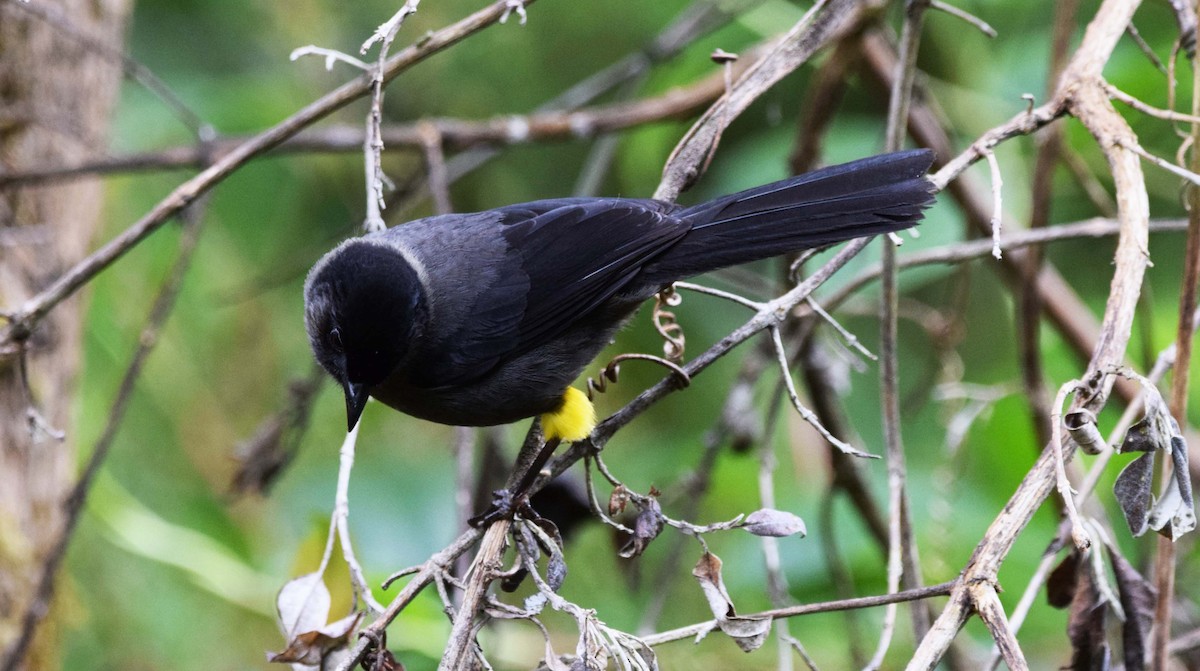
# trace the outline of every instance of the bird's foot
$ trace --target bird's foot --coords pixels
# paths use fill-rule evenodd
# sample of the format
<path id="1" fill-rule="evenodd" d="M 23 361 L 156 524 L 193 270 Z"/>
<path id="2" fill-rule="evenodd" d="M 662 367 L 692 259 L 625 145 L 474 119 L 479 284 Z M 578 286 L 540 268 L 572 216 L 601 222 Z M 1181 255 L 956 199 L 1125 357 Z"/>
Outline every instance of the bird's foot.
<path id="1" fill-rule="evenodd" d="M 528 493 L 515 494 L 507 489 L 499 489 L 492 492 L 492 501 L 487 510 L 469 519 L 468 524 L 476 529 L 488 526 L 501 519 L 510 519 L 519 514 L 523 517 L 532 518 L 536 515 L 530 506 Z"/>

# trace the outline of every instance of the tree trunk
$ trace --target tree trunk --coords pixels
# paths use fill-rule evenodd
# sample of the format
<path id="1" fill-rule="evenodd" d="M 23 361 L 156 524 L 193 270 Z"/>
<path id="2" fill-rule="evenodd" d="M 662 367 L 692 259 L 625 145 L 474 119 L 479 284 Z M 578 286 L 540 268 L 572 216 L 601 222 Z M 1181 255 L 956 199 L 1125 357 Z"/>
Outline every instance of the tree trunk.
<path id="1" fill-rule="evenodd" d="M 132 0 L 0 0 L 0 171 L 19 172 L 37 167 L 71 164 L 105 152 L 110 118 L 121 82 L 123 39 Z M 74 298 L 60 305 L 39 325 L 27 343 L 24 381 L 18 357 L 0 355 L 0 654 L 7 650 L 18 636 L 48 549 L 62 525 L 63 498 L 74 477 L 76 457 L 72 436 L 56 434 L 71 425 L 70 411 L 80 359 L 82 302 Z M 0 191 L 0 308 L 15 308 L 84 255 L 98 223 L 104 189 L 98 180 L 89 180 Z M 47 622 L 26 657 L 26 668 L 56 667 L 57 638 Z M 44 425 L 32 419 L 31 409 L 45 419 Z"/>

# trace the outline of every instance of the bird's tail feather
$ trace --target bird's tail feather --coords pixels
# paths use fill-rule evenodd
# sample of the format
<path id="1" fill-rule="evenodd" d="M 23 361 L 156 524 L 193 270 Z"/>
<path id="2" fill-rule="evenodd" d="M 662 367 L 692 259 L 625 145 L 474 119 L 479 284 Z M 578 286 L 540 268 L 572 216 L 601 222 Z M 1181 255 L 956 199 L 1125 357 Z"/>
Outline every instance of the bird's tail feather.
<path id="1" fill-rule="evenodd" d="M 915 225 L 933 200 L 933 186 L 925 176 L 934 158 L 929 150 L 910 150 L 871 157 L 845 164 L 829 167 L 720 198 L 679 212 L 675 215 L 692 221 L 692 228 L 680 242 L 645 267 L 642 275 L 648 282 L 669 281 L 724 267 L 805 249 L 815 248 L 853 238 L 896 231 Z"/>

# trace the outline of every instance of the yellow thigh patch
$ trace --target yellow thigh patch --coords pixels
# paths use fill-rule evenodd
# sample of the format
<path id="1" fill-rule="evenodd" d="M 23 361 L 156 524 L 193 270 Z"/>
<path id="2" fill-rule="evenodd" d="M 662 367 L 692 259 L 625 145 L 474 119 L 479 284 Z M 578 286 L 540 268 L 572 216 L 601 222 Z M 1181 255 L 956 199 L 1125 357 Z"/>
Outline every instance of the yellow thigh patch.
<path id="1" fill-rule="evenodd" d="M 562 406 L 558 410 L 540 415 L 545 439 L 556 439 L 566 442 L 578 441 L 588 437 L 596 425 L 596 413 L 593 405 L 584 393 L 573 387 L 568 387 L 564 395 Z"/>

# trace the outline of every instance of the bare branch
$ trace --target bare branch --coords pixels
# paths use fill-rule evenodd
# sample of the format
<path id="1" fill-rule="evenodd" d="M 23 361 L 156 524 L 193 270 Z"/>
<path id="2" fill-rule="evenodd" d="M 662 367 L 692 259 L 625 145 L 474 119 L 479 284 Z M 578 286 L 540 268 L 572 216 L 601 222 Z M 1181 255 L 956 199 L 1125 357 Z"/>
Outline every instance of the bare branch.
<path id="1" fill-rule="evenodd" d="M 976 605 L 977 611 L 997 643 L 1003 658 L 1011 671 L 1027 671 L 1029 667 L 1020 648 L 1014 632 L 1009 626 L 1001 603 L 993 585 L 980 582 L 971 586 L 971 599 Z"/>
<path id="2" fill-rule="evenodd" d="M 1109 102 L 1100 71 L 1130 21 L 1138 4 L 1136 0 L 1105 0 L 1088 27 L 1083 42 L 1064 73 L 1052 109 L 1068 108 L 1094 136 L 1108 157 L 1117 188 L 1121 232 L 1116 255 L 1116 267 L 1101 333 L 1083 380 L 1119 364 L 1123 358 L 1146 264 L 1145 251 L 1149 217 L 1146 191 L 1137 156 L 1120 145 L 1137 139 Z M 991 525 L 962 574 L 962 582 L 928 636 L 922 640 L 908 667 L 916 670 L 936 665 L 969 615 L 970 598 L 965 591 L 971 583 L 991 581 L 1018 534 L 1050 492 L 1055 478 L 1054 449 L 1047 449 L 1032 468 L 1003 511 Z M 1110 383 L 1100 383 L 1084 405 L 1094 411 L 1103 406 Z M 1063 457 L 1068 459 L 1074 447 L 1065 448 Z"/>
<path id="3" fill-rule="evenodd" d="M 699 177 L 716 147 L 716 141 L 725 128 L 757 98 L 786 75 L 801 66 L 819 49 L 851 31 L 864 14 L 867 3 L 859 0 L 821 0 L 782 38 L 776 48 L 759 60 L 736 81 L 727 95 L 709 109 L 692 127 L 676 147 L 663 170 L 663 178 L 654 195 L 656 199 L 672 201 Z"/>
<path id="4" fill-rule="evenodd" d="M 935 585 L 883 595 L 857 598 L 785 607 L 745 615 L 741 617 L 758 619 L 795 617 L 812 614 L 882 606 L 894 603 L 900 603 L 947 595 L 951 593 L 954 582 L 948 582 Z M 642 641 L 651 646 L 693 637 L 716 627 L 716 620 L 710 620 L 685 627 L 642 637 Z"/>
<path id="5" fill-rule="evenodd" d="M 318 120 L 370 92 L 374 78 L 363 75 L 331 92 L 273 127 L 245 142 L 227 154 L 215 160 L 211 166 L 178 187 L 138 221 L 78 263 L 38 294 L 14 310 L 10 322 L 0 334 L 0 346 L 27 338 L 44 315 L 156 230 L 188 204 L 223 180 L 248 161 L 276 146 Z M 385 84 L 414 64 L 495 23 L 505 10 L 506 3 L 501 0 L 447 28 L 433 33 L 389 59 L 381 76 Z"/>
<path id="6" fill-rule="evenodd" d="M 993 39 L 997 37 L 998 33 L 992 26 L 982 19 L 956 6 L 940 0 L 931 0 L 930 3 L 931 8 L 941 11 L 966 22 L 977 29 L 986 36 Z"/>

